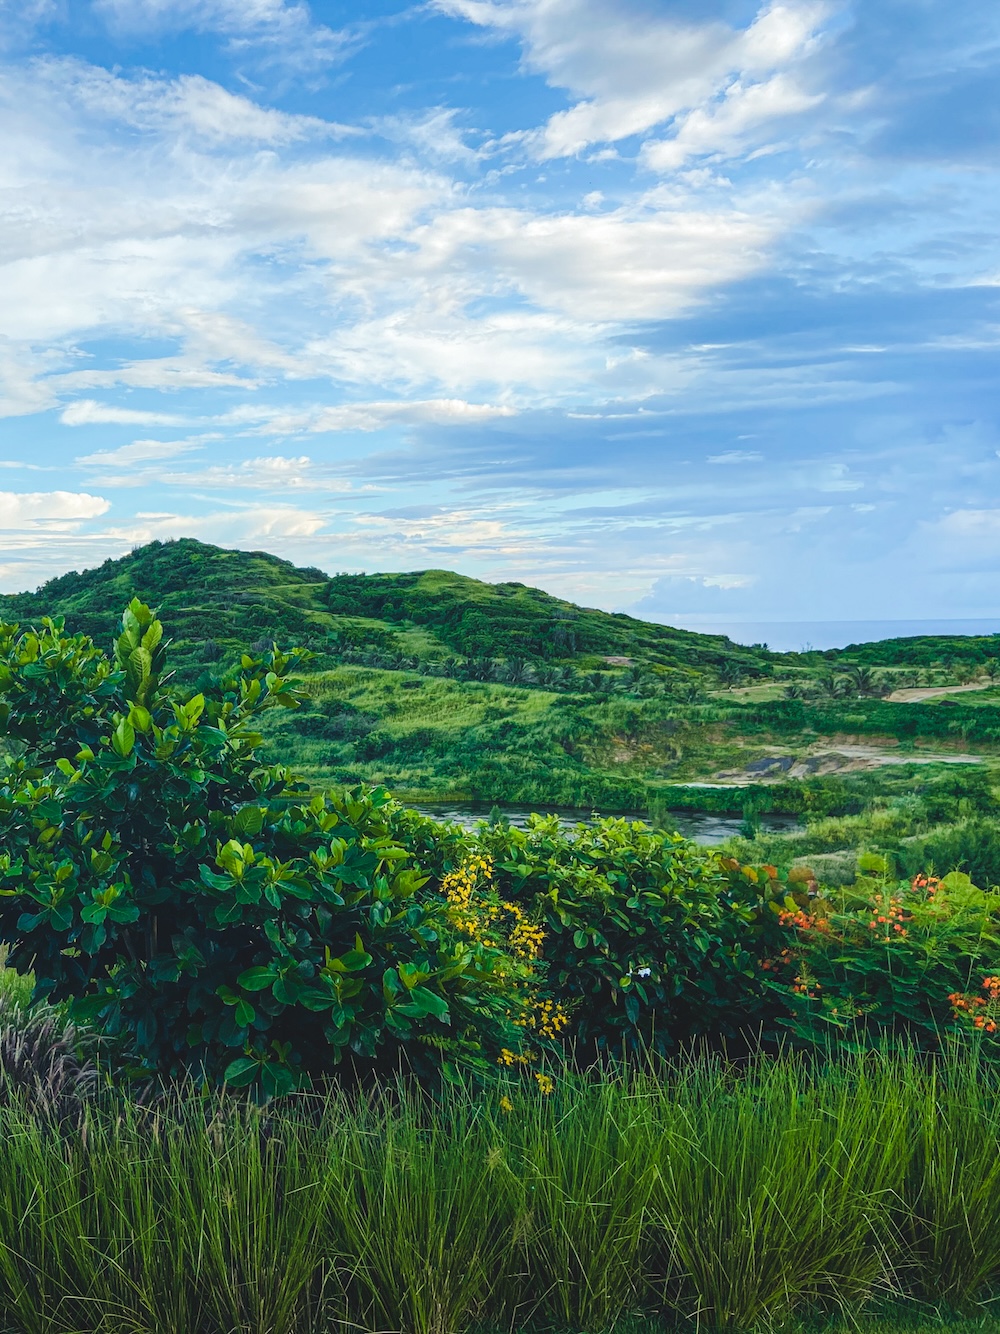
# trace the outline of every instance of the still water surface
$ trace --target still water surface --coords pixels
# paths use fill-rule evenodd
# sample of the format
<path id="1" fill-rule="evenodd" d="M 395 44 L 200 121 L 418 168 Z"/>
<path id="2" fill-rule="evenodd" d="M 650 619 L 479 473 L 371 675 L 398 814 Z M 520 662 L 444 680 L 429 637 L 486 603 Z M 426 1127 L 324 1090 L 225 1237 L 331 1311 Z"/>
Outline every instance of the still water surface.
<path id="1" fill-rule="evenodd" d="M 561 824 L 567 827 L 580 823 L 590 823 L 603 814 L 587 809 L 560 807 L 533 808 L 498 804 L 453 802 L 413 804 L 415 809 L 437 820 L 455 822 L 468 829 L 474 828 L 477 822 L 488 818 L 492 810 L 498 810 L 515 827 L 525 827 L 532 811 L 558 815 Z M 704 846 L 716 845 L 738 832 L 742 816 L 678 809 L 669 811 L 669 823 L 681 834 Z M 767 832 L 791 832 L 799 827 L 796 817 L 776 814 L 765 814 L 761 816 L 761 828 Z M 648 821 L 648 812 L 614 812 L 630 820 Z"/>

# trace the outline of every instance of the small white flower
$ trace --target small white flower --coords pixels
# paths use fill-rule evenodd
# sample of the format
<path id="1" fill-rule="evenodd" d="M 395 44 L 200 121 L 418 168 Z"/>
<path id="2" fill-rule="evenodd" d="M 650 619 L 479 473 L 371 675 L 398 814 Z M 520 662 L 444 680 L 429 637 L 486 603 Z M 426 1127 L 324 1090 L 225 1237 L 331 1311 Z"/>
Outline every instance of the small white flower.
<path id="1" fill-rule="evenodd" d="M 651 974 L 651 967 L 645 966 L 638 969 L 636 975 L 641 978 L 648 978 Z"/>

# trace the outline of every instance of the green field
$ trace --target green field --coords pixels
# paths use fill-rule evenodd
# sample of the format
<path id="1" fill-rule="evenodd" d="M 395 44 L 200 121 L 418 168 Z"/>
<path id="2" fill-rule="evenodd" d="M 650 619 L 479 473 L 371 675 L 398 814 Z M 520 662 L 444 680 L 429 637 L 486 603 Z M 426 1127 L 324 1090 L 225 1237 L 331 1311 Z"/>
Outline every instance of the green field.
<path id="1" fill-rule="evenodd" d="M 994 1331 L 1000 1293 L 1000 805 L 992 658 L 982 657 L 969 695 L 889 699 L 906 669 L 730 649 L 722 640 L 679 646 L 649 627 L 588 611 L 563 657 L 527 656 L 542 594 L 465 594 L 453 576 L 400 577 L 402 606 L 346 581 L 179 542 L 7 602 L 6 615 L 36 621 L 45 609 L 108 640 L 108 608 L 133 591 L 160 601 L 176 642 L 170 655 L 149 607 L 129 606 L 111 658 L 58 627 L 3 635 L 0 719 L 6 742 L 0 883 L 0 1066 L 0 1330 L 5 1334 L 489 1334 L 694 1334 L 706 1330 L 892 1334 Z M 387 781 L 408 795 L 646 807 L 665 826 L 676 806 L 742 813 L 742 829 L 719 854 L 636 821 L 485 820 L 473 834 L 423 817 L 377 787 L 316 790 L 333 779 Z M 505 596 L 517 613 L 491 625 L 487 656 L 479 608 Z M 291 664 L 268 644 L 304 640 L 313 656 Z M 767 833 L 766 811 L 797 815 L 798 829 Z M 941 688 L 974 669 L 940 663 Z M 175 660 L 184 690 L 165 689 Z"/>
<path id="2" fill-rule="evenodd" d="M 994 817 L 993 785 L 1000 783 L 1000 638 L 922 638 L 861 645 L 840 651 L 784 654 L 580 607 L 519 584 L 487 584 L 445 571 L 330 577 L 262 553 L 228 551 L 186 539 L 150 545 L 92 570 L 60 576 L 35 592 L 0 599 L 0 616 L 27 624 L 49 614 L 107 644 L 125 602 L 135 595 L 158 607 L 172 641 L 171 660 L 185 683 L 212 680 L 246 653 L 270 644 L 303 645 L 313 655 L 300 674 L 308 705 L 294 714 L 275 713 L 267 722 L 267 756 L 298 766 L 312 783 L 382 781 L 403 799 L 648 811 L 662 822 L 676 806 L 746 813 L 748 836 L 760 811 L 787 811 L 809 822 L 799 834 L 741 843 L 739 853 L 778 860 L 842 853 L 878 846 L 910 859 L 917 854 L 963 858 L 968 844 L 1000 881 L 1000 857 L 985 849 L 981 822 Z M 888 698 L 894 691 L 949 691 L 922 698 Z"/>

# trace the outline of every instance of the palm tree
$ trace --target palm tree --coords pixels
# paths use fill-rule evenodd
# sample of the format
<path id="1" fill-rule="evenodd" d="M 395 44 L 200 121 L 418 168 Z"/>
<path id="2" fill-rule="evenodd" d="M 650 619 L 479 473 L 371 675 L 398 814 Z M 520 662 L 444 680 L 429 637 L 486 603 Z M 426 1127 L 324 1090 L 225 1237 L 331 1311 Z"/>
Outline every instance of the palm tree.
<path id="1" fill-rule="evenodd" d="M 843 679 L 836 677 L 832 674 L 825 674 L 817 678 L 816 684 L 819 692 L 823 695 L 830 699 L 835 699 L 840 697 L 842 693 L 840 686 Z"/>
<path id="2" fill-rule="evenodd" d="M 534 672 L 531 664 L 525 658 L 509 658 L 504 665 L 498 664 L 497 676 L 505 682 L 514 685 L 528 685 L 534 677 Z"/>
<path id="3" fill-rule="evenodd" d="M 724 687 L 731 689 L 743 682 L 745 674 L 742 665 L 737 661 L 730 659 L 725 659 L 717 669 L 717 675 L 720 682 Z"/>
<path id="4" fill-rule="evenodd" d="M 879 694 L 883 683 L 882 676 L 869 667 L 857 664 L 850 664 L 846 670 L 847 680 L 859 696 L 870 696 Z"/>

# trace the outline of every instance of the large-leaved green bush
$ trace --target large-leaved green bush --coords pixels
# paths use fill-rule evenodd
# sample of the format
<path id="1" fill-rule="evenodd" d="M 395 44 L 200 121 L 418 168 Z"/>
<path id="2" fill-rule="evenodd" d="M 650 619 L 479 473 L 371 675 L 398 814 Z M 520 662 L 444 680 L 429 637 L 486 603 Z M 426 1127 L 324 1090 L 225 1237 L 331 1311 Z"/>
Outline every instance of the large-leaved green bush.
<path id="1" fill-rule="evenodd" d="M 758 1023 L 766 997 L 754 953 L 756 900 L 730 892 L 730 880 L 717 856 L 676 835 L 656 833 L 642 823 L 612 818 L 566 832 L 556 817 L 534 816 L 524 829 L 495 824 L 481 829 L 479 843 L 492 859 L 497 888 L 543 929 L 540 953 L 546 966 L 545 995 L 565 1009 L 570 1021 L 564 1033 L 574 1041 L 578 1056 L 615 1055 L 648 1048 L 667 1053 L 698 1039 L 733 1040 Z"/>
<path id="2" fill-rule="evenodd" d="M 256 1086 L 265 1094 L 288 1090 L 335 1069 L 361 1075 L 406 1064 L 420 1068 L 463 1059 L 492 1067 L 500 1049 L 516 1050 L 532 963 L 511 954 L 503 939 L 471 938 L 455 928 L 449 909 L 409 850 L 392 838 L 387 820 L 391 802 L 384 790 L 308 793 L 287 769 L 258 761 L 256 719 L 266 707 L 298 705 L 285 674 L 295 659 L 275 652 L 244 660 L 235 674 L 190 697 L 167 682 L 162 627 L 148 607 L 132 601 L 111 657 L 53 620 L 36 630 L 0 626 L 0 730 L 9 753 L 0 776 L 0 938 L 12 944 L 8 964 L 35 972 L 37 997 L 71 1001 L 71 1012 L 121 1040 L 143 1067 L 171 1077 L 187 1073 Z"/>

